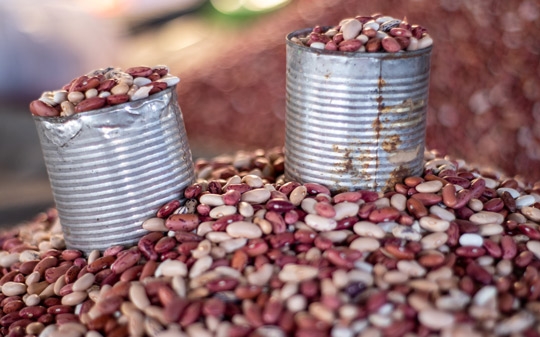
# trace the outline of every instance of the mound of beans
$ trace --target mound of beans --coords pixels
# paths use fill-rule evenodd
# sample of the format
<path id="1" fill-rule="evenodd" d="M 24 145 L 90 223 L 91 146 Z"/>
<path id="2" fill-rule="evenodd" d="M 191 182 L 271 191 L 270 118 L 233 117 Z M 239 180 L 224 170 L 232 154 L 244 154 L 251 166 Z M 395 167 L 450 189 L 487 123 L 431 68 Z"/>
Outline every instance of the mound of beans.
<path id="1" fill-rule="evenodd" d="M 32 114 L 37 116 L 48 117 L 70 116 L 74 114 L 98 109 L 119 104 L 142 99 L 179 83 L 179 78 L 170 74 L 166 66 L 149 67 L 145 66 L 137 66 L 123 70 L 113 67 L 98 69 L 76 78 L 58 90 L 44 92 L 39 99 L 32 101 L 29 107 Z"/>
<path id="2" fill-rule="evenodd" d="M 393 53 L 403 51 L 412 51 L 429 47 L 433 44 L 433 40 L 424 27 L 417 25 L 412 25 L 408 23 L 406 19 L 402 20 L 380 14 L 375 14 L 371 16 L 358 16 L 341 20 L 338 25 L 331 27 L 324 28 L 320 26 L 315 26 L 311 32 L 304 36 L 292 36 L 291 41 L 301 45 L 307 46 L 316 49 L 321 49 L 333 51 L 354 52 L 386 52 Z"/>
<path id="3" fill-rule="evenodd" d="M 113 246 L 102 252 L 94 251 L 85 256 L 80 251 L 66 249 L 55 209 L 40 214 L 32 221 L 0 235 L 0 310 L 0 334 L 4 336 L 76 337 L 123 336 L 198 336 L 310 336 L 354 337 L 358 336 L 540 336 L 540 185 L 469 167 L 464 161 L 426 153 L 424 175 L 408 177 L 385 194 L 362 190 L 333 194 L 323 185 L 283 181 L 283 154 L 278 148 L 266 151 L 244 152 L 196 162 L 197 182 L 185 189 L 186 204 L 173 200 L 162 206 L 154 217 L 142 223 L 147 232 L 134 247 Z"/>

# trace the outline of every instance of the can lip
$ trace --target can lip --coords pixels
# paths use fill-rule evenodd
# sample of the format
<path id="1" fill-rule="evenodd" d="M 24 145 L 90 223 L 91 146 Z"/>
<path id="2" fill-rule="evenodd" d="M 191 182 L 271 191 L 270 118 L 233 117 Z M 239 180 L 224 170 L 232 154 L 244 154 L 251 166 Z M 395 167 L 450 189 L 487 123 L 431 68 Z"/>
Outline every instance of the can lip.
<path id="1" fill-rule="evenodd" d="M 303 51 L 318 55 L 339 56 L 354 58 L 369 58 L 392 59 L 400 59 L 418 56 L 431 53 L 433 46 L 413 51 L 403 51 L 395 53 L 381 52 L 353 52 L 333 51 L 322 49 L 317 49 L 299 45 L 291 41 L 291 38 L 301 35 L 308 34 L 314 29 L 312 28 L 305 28 L 294 31 L 286 35 L 286 42 L 288 47 L 293 48 L 299 51 Z M 322 28 L 329 28 L 332 26 L 324 26 Z"/>
<path id="2" fill-rule="evenodd" d="M 176 87 L 176 83 L 175 85 L 168 87 L 165 89 L 146 98 L 134 101 L 130 101 L 123 103 L 98 109 L 83 112 L 74 114 L 70 116 L 47 117 L 32 115 L 34 121 L 39 122 L 59 123 L 59 124 L 68 122 L 74 120 L 78 119 L 84 116 L 93 116 L 107 113 L 128 107 L 134 107 L 138 106 L 149 99 L 158 99 L 165 95 L 175 91 Z"/>

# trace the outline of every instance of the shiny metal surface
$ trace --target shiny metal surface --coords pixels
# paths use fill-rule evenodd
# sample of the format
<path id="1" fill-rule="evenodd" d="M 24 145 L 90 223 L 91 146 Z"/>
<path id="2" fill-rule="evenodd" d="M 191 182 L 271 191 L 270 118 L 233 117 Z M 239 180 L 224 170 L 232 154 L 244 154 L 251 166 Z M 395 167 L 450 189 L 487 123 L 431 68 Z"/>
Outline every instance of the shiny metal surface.
<path id="1" fill-rule="evenodd" d="M 144 220 L 155 215 L 156 211 L 167 201 L 183 196 L 183 190 L 194 181 L 193 163 L 180 108 L 177 102 L 175 87 L 171 87 L 146 99 L 61 118 L 34 117 L 51 186 L 67 246 L 87 252 L 96 249 L 103 250 L 113 245 L 126 245 L 136 243 L 139 238 L 146 233 L 141 226 Z"/>
<path id="2" fill-rule="evenodd" d="M 358 53 L 317 50 L 298 45 L 290 41 L 291 37 L 307 31 L 301 30 L 287 35 L 287 97 L 285 155 L 285 175 L 288 180 L 320 183 L 335 191 L 367 189 L 379 191 L 387 190 L 407 176 L 421 174 L 425 139 L 425 128 L 428 98 L 431 48 L 411 52 L 391 53 Z"/>

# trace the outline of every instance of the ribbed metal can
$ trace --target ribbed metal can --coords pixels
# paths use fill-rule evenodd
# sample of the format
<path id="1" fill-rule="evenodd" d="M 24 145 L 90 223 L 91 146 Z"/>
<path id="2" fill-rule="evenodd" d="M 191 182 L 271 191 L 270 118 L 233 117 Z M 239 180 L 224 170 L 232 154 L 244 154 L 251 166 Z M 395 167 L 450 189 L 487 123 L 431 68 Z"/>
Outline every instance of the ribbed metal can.
<path id="1" fill-rule="evenodd" d="M 308 34 L 312 29 L 305 29 L 290 33 L 286 39 L 286 92 L 285 177 L 289 180 L 320 183 L 335 192 L 340 191 L 368 189 L 378 191 L 387 191 L 406 176 L 422 173 L 428 99 L 431 47 L 422 50 L 392 53 L 341 52 L 314 49 L 291 42 L 291 37 Z"/>
<path id="2" fill-rule="evenodd" d="M 102 251 L 113 245 L 132 245 L 147 232 L 141 226 L 144 220 L 154 216 L 162 205 L 173 199 L 182 199 L 184 189 L 195 180 L 192 157 L 176 92 L 174 86 L 145 99 L 65 117 L 34 117 L 51 186 L 67 248 L 89 252 L 96 249 Z"/>

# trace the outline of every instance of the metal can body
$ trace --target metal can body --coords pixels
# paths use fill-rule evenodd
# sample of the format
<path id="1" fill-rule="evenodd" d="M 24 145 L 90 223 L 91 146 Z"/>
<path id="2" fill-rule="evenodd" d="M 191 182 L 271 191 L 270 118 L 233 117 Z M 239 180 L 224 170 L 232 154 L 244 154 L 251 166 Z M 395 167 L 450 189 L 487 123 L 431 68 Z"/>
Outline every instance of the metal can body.
<path id="1" fill-rule="evenodd" d="M 409 52 L 387 53 L 335 52 L 309 48 L 292 43 L 289 38 L 307 32 L 303 30 L 287 35 L 287 98 L 285 152 L 285 177 L 290 180 L 321 183 L 334 191 L 368 189 L 378 191 L 386 191 L 406 176 L 420 174 L 422 170 L 429 82 L 431 48 Z"/>
<path id="2" fill-rule="evenodd" d="M 174 86 L 145 99 L 62 118 L 34 117 L 53 194 L 67 247 L 88 252 L 95 249 L 103 250 L 113 245 L 127 245 L 135 243 L 147 232 L 141 226 L 143 221 L 155 215 L 158 209 L 169 200 L 183 198 L 183 190 L 194 181 L 193 163 L 182 116 Z"/>

